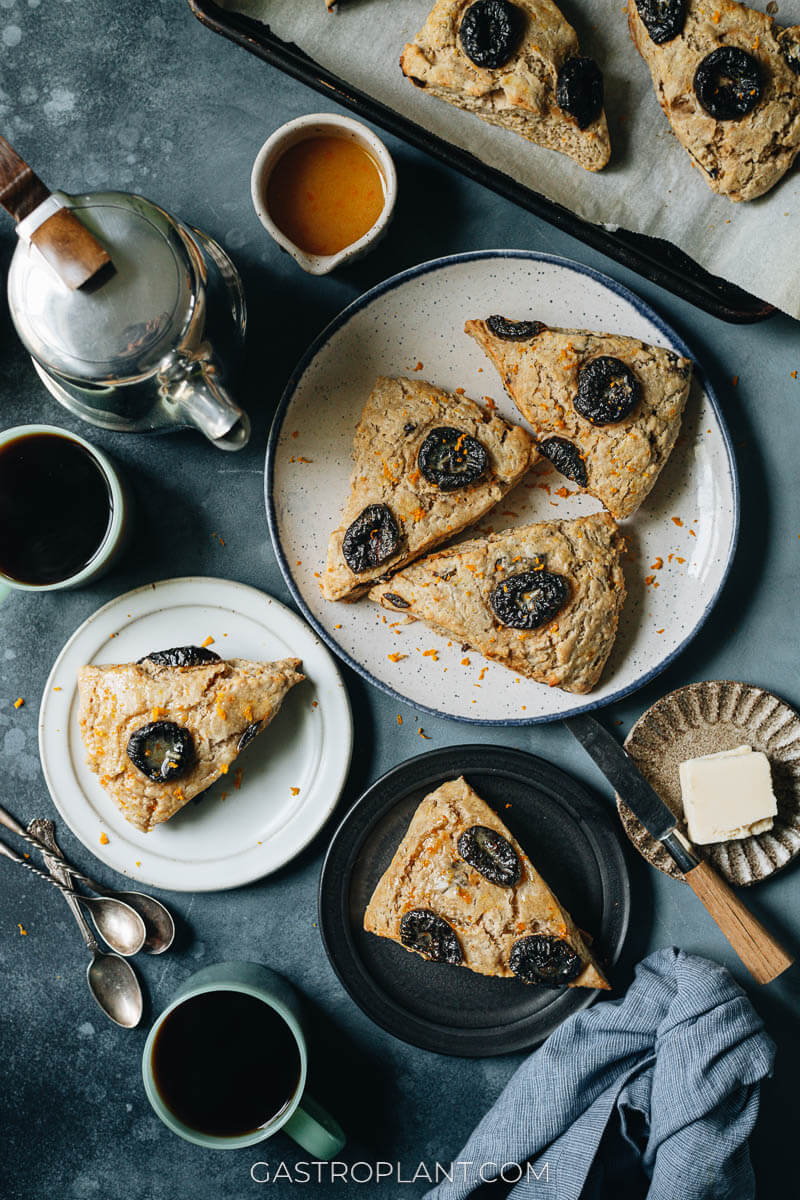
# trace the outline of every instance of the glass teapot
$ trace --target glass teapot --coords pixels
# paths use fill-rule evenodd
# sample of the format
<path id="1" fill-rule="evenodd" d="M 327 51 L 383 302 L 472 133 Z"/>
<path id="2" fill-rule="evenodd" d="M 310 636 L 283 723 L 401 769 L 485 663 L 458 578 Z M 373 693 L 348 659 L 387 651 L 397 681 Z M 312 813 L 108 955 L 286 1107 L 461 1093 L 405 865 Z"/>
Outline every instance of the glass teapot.
<path id="1" fill-rule="evenodd" d="M 189 426 L 198 428 L 219 449 L 236 450 L 248 443 L 250 420 L 224 388 L 225 365 L 233 363 L 245 334 L 246 312 L 240 279 L 230 259 L 216 242 L 141 196 L 120 192 L 98 192 L 81 195 L 50 192 L 16 153 L 0 137 L 0 202 L 17 220 L 18 241 L 8 274 L 8 297 L 11 316 L 45 386 L 69 411 L 98 426 L 119 431 L 160 431 Z"/>

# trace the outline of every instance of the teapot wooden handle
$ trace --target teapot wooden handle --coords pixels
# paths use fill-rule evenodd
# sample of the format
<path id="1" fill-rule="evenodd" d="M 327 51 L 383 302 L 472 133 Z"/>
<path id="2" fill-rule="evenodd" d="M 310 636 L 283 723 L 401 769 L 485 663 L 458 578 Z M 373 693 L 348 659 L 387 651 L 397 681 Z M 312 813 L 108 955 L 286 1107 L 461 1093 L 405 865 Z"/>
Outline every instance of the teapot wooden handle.
<path id="1" fill-rule="evenodd" d="M 71 291 L 82 287 L 101 272 L 109 268 L 111 261 L 107 251 L 69 208 L 59 206 L 30 233 L 30 240 Z M 52 194 L 35 173 L 1 135 L 0 137 L 0 203 L 17 222 L 24 220 Z"/>

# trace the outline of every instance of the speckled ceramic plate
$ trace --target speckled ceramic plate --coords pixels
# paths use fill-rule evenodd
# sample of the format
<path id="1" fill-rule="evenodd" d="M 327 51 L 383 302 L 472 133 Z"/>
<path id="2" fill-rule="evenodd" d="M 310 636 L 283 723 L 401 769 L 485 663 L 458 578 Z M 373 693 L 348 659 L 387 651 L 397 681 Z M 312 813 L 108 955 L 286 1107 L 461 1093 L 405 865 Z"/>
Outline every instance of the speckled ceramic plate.
<path id="1" fill-rule="evenodd" d="M 191 577 L 161 581 L 129 592 L 104 605 L 77 629 L 58 656 L 44 690 L 39 719 L 39 748 L 46 781 L 58 813 L 87 848 L 109 866 L 145 884 L 180 891 L 212 891 L 238 886 L 262 877 L 288 862 L 312 839 L 333 811 L 348 771 L 352 744 L 352 722 L 347 695 L 334 659 L 306 624 L 277 600 L 253 588 L 228 580 Z M 306 680 L 291 690 L 271 726 L 255 739 L 238 761 L 242 774 L 222 779 L 169 820 L 146 834 L 127 822 L 86 764 L 78 717 L 77 672 L 82 665 L 134 661 L 149 651 L 177 645 L 200 644 L 210 635 L 221 657 L 269 660 L 292 656 L 301 657 Z"/>
<path id="2" fill-rule="evenodd" d="M 725 579 L 734 550 L 738 523 L 738 490 L 731 443 L 713 393 L 701 379 L 694 383 L 678 445 L 642 509 L 623 525 L 631 553 L 625 564 L 628 592 L 615 645 L 598 688 L 587 699 L 531 682 L 472 653 L 467 666 L 458 647 L 419 623 L 398 626 L 366 598 L 354 604 L 325 602 L 318 587 L 328 540 L 348 496 L 353 432 L 377 375 L 410 375 L 477 398 L 491 396 L 506 419 L 521 420 L 493 366 L 463 330 L 466 319 L 498 312 L 517 318 L 533 316 L 553 325 L 623 333 L 691 355 L 677 335 L 637 297 L 608 278 L 567 260 L 521 251 L 487 251 L 433 261 L 400 274 L 371 290 L 343 311 L 310 347 L 288 384 L 271 431 L 266 470 L 266 501 L 274 546 L 289 587 L 311 624 L 345 661 L 378 686 L 424 710 L 480 723 L 520 724 L 551 720 L 618 700 L 658 673 L 686 646 L 710 612 Z M 537 468 L 481 524 L 495 529 L 558 517 L 571 517 L 598 510 L 598 501 L 570 493 L 563 476 Z"/>
<path id="3" fill-rule="evenodd" d="M 691 684 L 664 696 L 645 712 L 629 732 L 625 745 L 646 778 L 678 817 L 684 818 L 678 769 L 682 760 L 747 744 L 768 756 L 779 810 L 772 830 L 747 839 L 696 847 L 732 885 L 749 885 L 764 879 L 783 867 L 800 851 L 800 715 L 780 698 L 756 686 L 732 681 L 710 681 Z M 623 825 L 632 843 L 651 865 L 676 878 L 683 878 L 668 853 L 645 830 L 618 796 L 617 805 Z"/>
<path id="4" fill-rule="evenodd" d="M 514 749 L 493 745 L 461 745 L 425 753 L 398 765 L 374 783 L 354 805 L 333 837 L 322 870 L 319 889 L 319 924 L 330 961 L 351 997 L 373 1021 L 404 1041 L 440 1053 L 477 1057 L 522 1050 L 545 1038 L 568 1016 L 586 1007 L 599 994 L 595 989 L 530 986 L 517 979 L 490 978 L 462 968 L 433 963 L 363 929 L 363 915 L 370 898 L 424 796 L 447 780 L 463 775 L 487 803 L 497 811 L 578 924 L 591 936 L 593 949 L 614 988 L 613 968 L 623 945 L 629 918 L 629 881 L 622 849 L 609 808 L 569 775 L 543 759 Z"/>

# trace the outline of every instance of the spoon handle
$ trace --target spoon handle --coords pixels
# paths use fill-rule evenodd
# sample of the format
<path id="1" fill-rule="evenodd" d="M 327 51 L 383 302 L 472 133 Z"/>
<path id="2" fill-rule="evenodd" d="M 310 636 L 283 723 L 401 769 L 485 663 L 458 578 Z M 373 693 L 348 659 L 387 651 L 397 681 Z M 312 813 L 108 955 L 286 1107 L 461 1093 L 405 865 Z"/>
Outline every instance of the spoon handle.
<path id="1" fill-rule="evenodd" d="M 38 821 L 32 821 L 27 830 L 9 813 L 0 806 L 0 824 L 6 827 L 10 831 L 22 838 L 31 846 L 44 853 L 49 849 L 43 837 L 38 835 Z M 107 890 L 97 884 L 68 861 L 64 856 L 59 847 L 51 851 L 59 859 L 59 863 L 71 877 L 86 885 L 90 890 L 100 894 L 106 894 Z"/>
<path id="2" fill-rule="evenodd" d="M 45 819 L 39 819 L 31 823 L 37 838 L 37 843 L 43 851 L 44 862 L 51 874 L 45 877 L 61 890 L 75 918 L 87 947 L 94 953 L 100 953 L 100 948 L 85 918 L 77 894 L 64 885 L 69 883 L 69 873 L 60 862 L 61 853 L 55 839 L 53 822 Z"/>
<path id="3" fill-rule="evenodd" d="M 76 893 L 64 883 L 38 868 L 20 856 L 0 840 L 0 853 L 23 867 L 35 875 L 51 884 L 64 894 L 68 899 L 73 899 L 78 903 Z"/>

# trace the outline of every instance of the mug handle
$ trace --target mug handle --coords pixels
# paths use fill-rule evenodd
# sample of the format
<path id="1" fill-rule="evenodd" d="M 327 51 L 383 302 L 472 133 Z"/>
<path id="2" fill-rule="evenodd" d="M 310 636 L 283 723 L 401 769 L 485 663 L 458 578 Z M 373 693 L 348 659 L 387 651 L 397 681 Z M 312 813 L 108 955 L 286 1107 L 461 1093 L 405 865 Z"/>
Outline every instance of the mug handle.
<path id="1" fill-rule="evenodd" d="M 345 1134 L 336 1120 L 305 1091 L 301 1102 L 282 1129 L 316 1160 L 327 1161 L 334 1158 L 343 1148 L 346 1142 Z"/>

